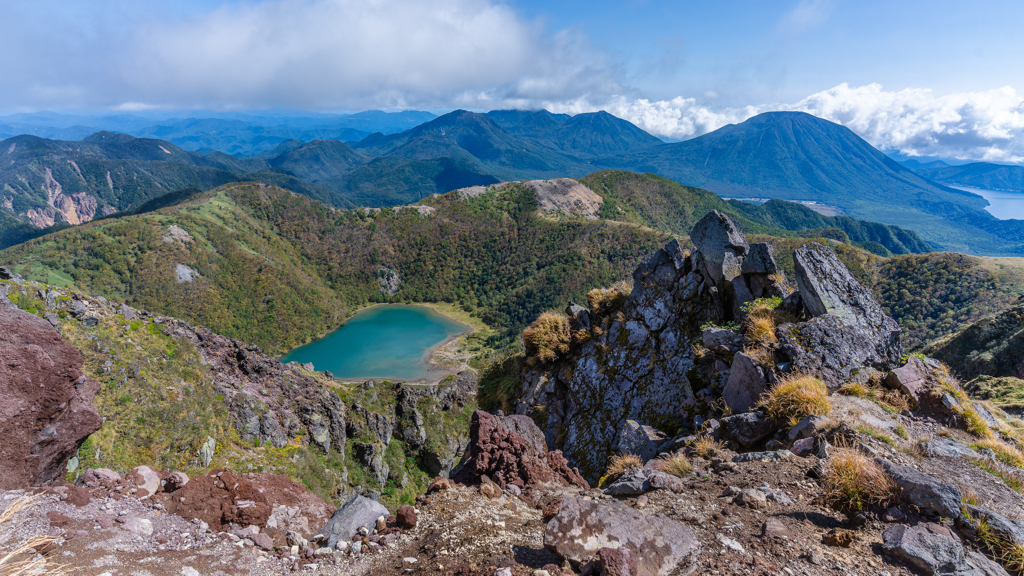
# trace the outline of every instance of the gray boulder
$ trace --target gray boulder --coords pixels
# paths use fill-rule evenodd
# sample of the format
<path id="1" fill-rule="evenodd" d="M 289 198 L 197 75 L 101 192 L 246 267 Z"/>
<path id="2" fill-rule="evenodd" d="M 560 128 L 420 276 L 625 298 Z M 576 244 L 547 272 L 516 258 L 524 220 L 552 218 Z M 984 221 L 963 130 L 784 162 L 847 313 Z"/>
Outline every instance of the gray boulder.
<path id="1" fill-rule="evenodd" d="M 923 523 L 915 526 L 897 525 L 884 532 L 882 548 L 885 554 L 904 560 L 919 568 L 926 574 L 934 574 L 968 576 L 994 576 L 1007 574 L 1003 568 L 980 554 L 966 552 L 959 540 L 944 526 L 930 523 Z"/>
<path id="2" fill-rule="evenodd" d="M 606 494 L 613 496 L 635 496 L 654 490 L 668 490 L 678 494 L 684 489 L 681 479 L 677 477 L 656 469 L 645 468 L 632 471 L 620 477 L 605 490 Z"/>
<path id="3" fill-rule="evenodd" d="M 918 403 L 922 394 L 926 393 L 928 386 L 927 380 L 929 371 L 926 365 L 919 358 L 911 357 L 906 364 L 889 372 L 884 381 L 885 386 L 891 389 L 898 390 Z"/>
<path id="4" fill-rule="evenodd" d="M 827 416 L 819 415 L 809 415 L 804 418 L 789 430 L 787 438 L 791 441 L 813 437 L 823 432 L 831 420 Z"/>
<path id="5" fill-rule="evenodd" d="M 736 442 L 745 448 L 750 448 L 774 432 L 776 428 L 774 424 L 760 412 L 736 414 L 721 418 L 725 438 Z"/>
<path id="6" fill-rule="evenodd" d="M 735 413 L 746 412 L 757 404 L 762 394 L 768 391 L 768 385 L 762 368 L 755 363 L 753 359 L 743 353 L 736 353 L 734 358 L 729 377 L 722 393 L 722 397 L 731 410 Z"/>
<path id="7" fill-rule="evenodd" d="M 774 259 L 772 249 L 770 245 L 766 243 L 754 243 L 749 245 L 749 249 L 742 263 L 742 274 L 751 274 L 764 275 L 776 273 L 779 269 Z"/>
<path id="8" fill-rule="evenodd" d="M 920 443 L 919 446 L 926 457 L 957 457 L 980 458 L 980 454 L 966 445 L 954 439 L 940 437 L 929 441 Z"/>
<path id="9" fill-rule="evenodd" d="M 972 517 L 986 520 L 989 526 L 996 535 L 1017 545 L 1024 546 L 1024 522 L 1007 518 L 987 508 L 975 505 L 967 504 L 966 507 Z"/>
<path id="10" fill-rule="evenodd" d="M 713 352 L 721 354 L 732 354 L 742 349 L 745 342 L 744 338 L 740 335 L 728 329 L 710 326 L 704 329 L 702 333 L 702 339 L 704 346 Z"/>
<path id="11" fill-rule="evenodd" d="M 956 518 L 960 515 L 961 499 L 961 491 L 957 486 L 937 479 L 908 466 L 897 465 L 883 459 L 879 458 L 875 460 L 880 464 L 887 475 L 894 480 L 901 491 L 901 497 L 905 502 L 919 507 L 923 512 L 937 515 L 946 518 Z"/>
<path id="12" fill-rule="evenodd" d="M 886 371 L 899 365 L 903 352 L 900 336 L 901 330 L 895 320 L 887 316 L 868 290 L 858 283 L 830 248 L 816 243 L 809 243 L 798 248 L 794 253 L 796 278 L 802 303 L 811 319 L 803 324 L 784 324 L 776 330 L 782 349 L 789 357 L 795 370 L 818 375 L 834 389 L 849 381 L 859 369 L 868 367 Z"/>
<path id="13" fill-rule="evenodd" d="M 371 532 L 375 529 L 377 517 L 390 515 L 388 510 L 378 502 L 361 496 L 354 496 L 333 514 L 329 521 L 315 534 L 321 534 L 328 539 L 327 547 L 335 548 L 338 541 L 349 541 L 362 527 Z"/>
<path id="14" fill-rule="evenodd" d="M 720 287 L 729 283 L 742 273 L 743 260 L 750 249 L 743 236 L 728 217 L 715 210 L 703 217 L 694 227 L 691 233 L 691 240 L 703 256 L 706 271 L 714 283 Z"/>
<path id="15" fill-rule="evenodd" d="M 688 527 L 661 514 L 647 516 L 615 500 L 600 502 L 569 496 L 562 498 L 558 514 L 547 524 L 544 537 L 545 548 L 576 565 L 595 555 L 602 548 L 627 548 L 637 561 L 637 576 L 656 576 L 669 573 L 682 564 L 687 564 L 695 558 L 700 545 L 695 535 Z"/>
<path id="16" fill-rule="evenodd" d="M 616 448 L 619 453 L 637 455 L 645 462 L 655 457 L 658 453 L 659 448 L 665 441 L 667 436 L 662 432 L 649 426 L 640 424 L 633 420 L 627 420 L 619 433 L 619 438 Z"/>

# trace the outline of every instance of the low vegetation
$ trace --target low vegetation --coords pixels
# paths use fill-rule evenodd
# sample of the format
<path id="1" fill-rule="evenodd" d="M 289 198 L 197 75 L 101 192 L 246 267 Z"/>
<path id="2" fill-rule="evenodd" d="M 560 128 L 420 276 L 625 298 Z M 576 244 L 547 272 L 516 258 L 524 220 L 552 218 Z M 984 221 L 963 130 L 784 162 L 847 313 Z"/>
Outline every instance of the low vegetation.
<path id="1" fill-rule="evenodd" d="M 6 507 L 0 515 L 0 544 L 5 550 L 0 553 L 0 574 L 7 576 L 62 576 L 69 573 L 64 567 L 47 562 L 45 557 L 37 553 L 37 550 L 52 543 L 56 537 L 42 534 L 19 538 L 15 536 L 17 527 L 25 521 L 25 517 L 33 512 L 33 506 L 38 496 L 22 496 L 8 503 Z"/>
<path id="2" fill-rule="evenodd" d="M 697 437 L 692 446 L 693 452 L 695 456 L 709 460 L 718 454 L 724 447 L 724 443 L 707 434 L 702 434 Z"/>
<path id="3" fill-rule="evenodd" d="M 673 455 L 667 455 L 658 459 L 662 471 L 680 478 L 688 478 L 693 470 L 693 466 L 684 452 L 680 451 Z"/>
<path id="4" fill-rule="evenodd" d="M 831 411 L 831 404 L 828 398 L 828 389 L 826 384 L 813 376 L 796 374 L 785 377 L 761 398 L 760 404 L 769 418 L 780 423 L 787 423 L 790 427 L 796 424 L 803 418 L 810 415 L 828 415 Z"/>
<path id="5" fill-rule="evenodd" d="M 644 464 L 640 457 L 634 454 L 625 453 L 613 455 L 606 470 L 604 478 L 606 479 L 603 483 L 617 478 L 630 472 L 643 468 Z"/>
<path id="6" fill-rule="evenodd" d="M 839 389 L 840 394 L 857 397 L 872 401 L 889 413 L 900 413 L 912 407 L 910 398 L 898 390 L 881 387 L 876 381 L 867 383 L 849 382 Z"/>
<path id="7" fill-rule="evenodd" d="M 523 340 L 527 353 L 531 359 L 535 358 L 542 362 L 552 362 L 568 351 L 571 339 L 568 318 L 563 314 L 557 312 L 549 311 L 543 313 L 529 326 L 523 332 Z"/>
<path id="8" fill-rule="evenodd" d="M 883 507 L 898 500 L 899 492 L 896 485 L 873 460 L 853 449 L 840 447 L 824 463 L 824 473 L 821 478 L 825 501 L 836 510 L 849 516 L 853 516 L 862 511 L 872 507 Z"/>

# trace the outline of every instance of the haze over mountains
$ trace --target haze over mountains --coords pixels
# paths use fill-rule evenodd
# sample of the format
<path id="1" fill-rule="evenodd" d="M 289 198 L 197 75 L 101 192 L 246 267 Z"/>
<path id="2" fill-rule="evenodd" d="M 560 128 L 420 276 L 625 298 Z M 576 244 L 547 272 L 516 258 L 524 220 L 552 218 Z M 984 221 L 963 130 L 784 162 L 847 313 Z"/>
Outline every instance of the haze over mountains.
<path id="1" fill-rule="evenodd" d="M 935 249 L 994 255 L 1024 255 L 1024 222 L 998 220 L 984 211 L 985 199 L 940 183 L 1006 189 L 1019 185 L 1024 168 L 978 164 L 953 167 L 929 165 L 911 169 L 890 158 L 846 128 L 802 112 L 770 112 L 687 141 L 669 144 L 604 111 L 572 116 L 541 111 L 494 111 L 482 114 L 460 110 L 419 123 L 425 113 L 388 114 L 371 112 L 330 119 L 334 127 L 323 125 L 324 119 L 287 118 L 288 127 L 271 134 L 241 120 L 181 120 L 156 127 L 134 128 L 141 133 L 166 136 L 196 147 L 204 143 L 227 143 L 244 131 L 249 152 L 263 146 L 258 155 L 195 152 L 163 140 L 100 132 L 77 142 L 18 136 L 0 142 L 0 183 L 3 187 L 0 230 L 5 246 L 33 235 L 26 222 L 38 228 L 67 222 L 73 224 L 132 208 L 170 191 L 188 188 L 206 190 L 228 182 L 250 180 L 279 185 L 340 208 L 405 204 L 449 190 L 501 181 L 583 176 L 607 168 L 657 174 L 728 197 L 784 199 L 821 202 L 857 219 L 894 225 L 915 231 Z M 355 141 L 339 141 L 350 135 L 365 136 Z M 390 129 L 417 122 L 402 132 Z M 364 135 L 360 129 L 385 127 Z M 128 127 L 134 120 L 120 119 Z"/>

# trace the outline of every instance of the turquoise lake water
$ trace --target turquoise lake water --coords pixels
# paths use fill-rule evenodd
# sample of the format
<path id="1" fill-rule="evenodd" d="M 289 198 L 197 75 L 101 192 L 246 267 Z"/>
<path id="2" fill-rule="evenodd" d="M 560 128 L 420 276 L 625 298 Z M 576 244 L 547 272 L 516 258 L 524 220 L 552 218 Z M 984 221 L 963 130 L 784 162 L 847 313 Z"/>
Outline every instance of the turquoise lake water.
<path id="1" fill-rule="evenodd" d="M 317 371 L 329 370 L 335 377 L 346 379 L 376 378 L 414 381 L 419 380 L 433 380 L 445 375 L 444 371 L 431 368 L 427 363 L 431 351 L 450 337 L 466 333 L 471 329 L 426 307 L 401 305 L 381 305 L 358 312 L 345 325 L 322 339 L 293 350 L 282 358 L 283 362 L 312 363 Z"/>
<path id="2" fill-rule="evenodd" d="M 1024 220 L 1024 193 L 1020 192 L 997 191 L 958 186 L 951 186 L 951 187 L 973 193 L 982 196 L 991 203 L 985 209 L 991 214 L 1000 220 L 1013 219 Z"/>

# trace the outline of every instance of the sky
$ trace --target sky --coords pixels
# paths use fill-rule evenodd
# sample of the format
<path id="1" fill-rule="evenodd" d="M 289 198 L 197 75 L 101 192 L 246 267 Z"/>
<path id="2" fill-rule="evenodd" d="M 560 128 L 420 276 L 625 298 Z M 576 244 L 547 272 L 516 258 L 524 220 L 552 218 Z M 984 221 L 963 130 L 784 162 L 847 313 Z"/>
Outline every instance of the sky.
<path id="1" fill-rule="evenodd" d="M 425 109 L 429 110 L 523 108 L 572 113 L 606 110 L 662 137 L 687 139 L 768 110 L 802 110 L 845 125 L 878 147 L 912 154 L 1024 163 L 1024 34 L 1024 1 L 733 0 L 625 0 L 247 0 L 0 0 L 0 111 L 125 111 L 202 109 L 240 111 L 275 109 L 330 111 Z"/>

